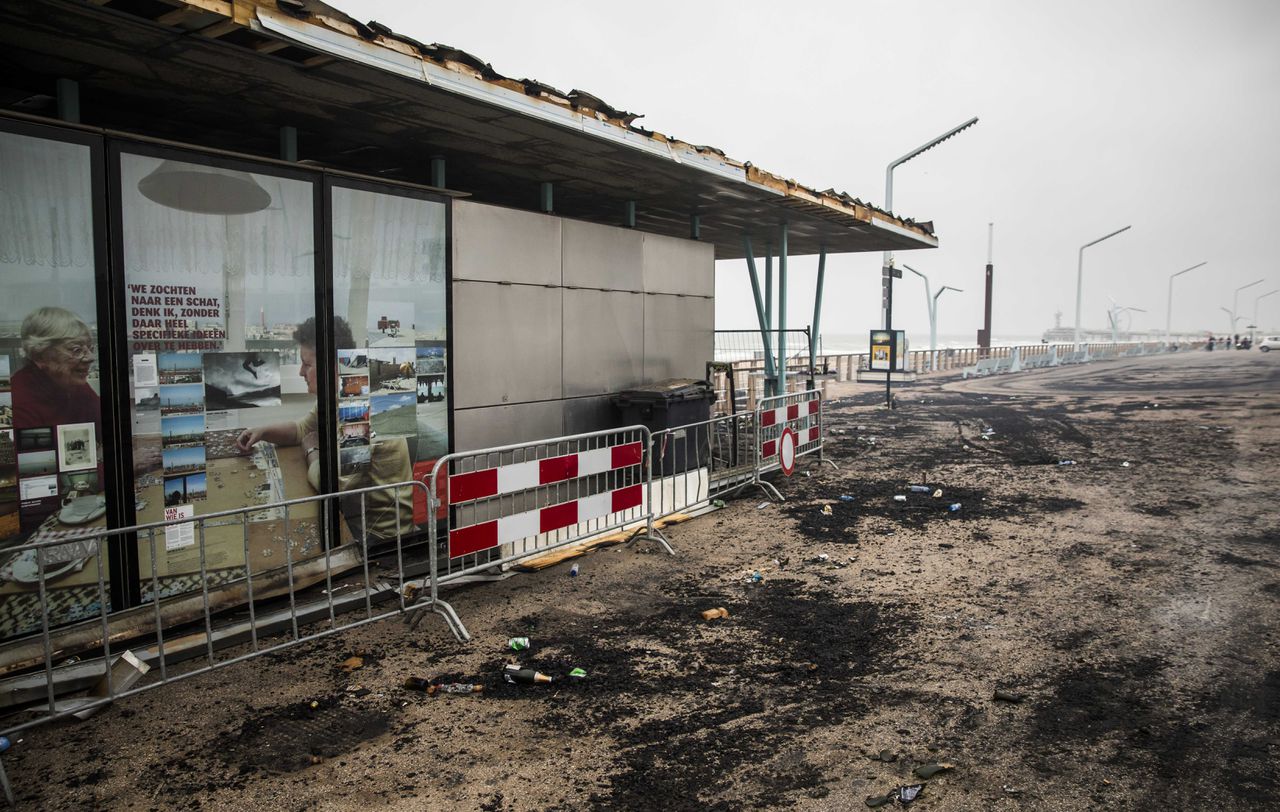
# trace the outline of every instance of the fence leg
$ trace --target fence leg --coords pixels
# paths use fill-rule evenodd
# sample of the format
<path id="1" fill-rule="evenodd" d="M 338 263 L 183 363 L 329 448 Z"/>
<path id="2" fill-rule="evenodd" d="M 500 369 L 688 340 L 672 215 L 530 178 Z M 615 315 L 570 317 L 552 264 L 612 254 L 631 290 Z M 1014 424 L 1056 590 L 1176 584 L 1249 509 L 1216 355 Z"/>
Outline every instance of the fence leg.
<path id="1" fill-rule="evenodd" d="M 411 630 L 416 628 L 429 609 L 443 617 L 449 629 L 459 642 L 469 642 L 471 636 L 454 609 L 449 603 L 437 598 L 428 598 L 428 601 L 408 608 L 407 622 Z"/>
<path id="2" fill-rule="evenodd" d="M 3 791 L 5 799 L 10 807 L 15 806 L 15 799 L 9 779 L 3 765 L 3 759 L 0 757 L 0 787 Z"/>
<path id="3" fill-rule="evenodd" d="M 757 478 L 753 483 L 763 491 L 767 497 L 774 501 L 781 502 L 785 502 L 785 498 L 780 493 L 772 484 L 762 479 Z"/>
<path id="4" fill-rule="evenodd" d="M 645 540 L 656 541 L 669 555 L 676 556 L 675 551 L 666 538 L 658 529 L 653 526 L 653 518 L 651 513 L 646 519 L 646 525 L 643 535 L 638 531 L 632 534 L 624 546 L 629 546 L 636 541 L 641 539 Z"/>

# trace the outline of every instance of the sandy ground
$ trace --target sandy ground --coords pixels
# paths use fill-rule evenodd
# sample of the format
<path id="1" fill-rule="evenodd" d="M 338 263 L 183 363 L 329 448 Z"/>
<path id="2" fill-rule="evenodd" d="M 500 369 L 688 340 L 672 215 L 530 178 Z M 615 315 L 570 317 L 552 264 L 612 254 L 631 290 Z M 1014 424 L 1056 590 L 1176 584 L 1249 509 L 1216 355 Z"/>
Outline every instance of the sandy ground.
<path id="1" fill-rule="evenodd" d="M 37 809 L 736 809 L 863 810 L 865 800 L 917 782 L 912 769 L 935 762 L 955 765 L 930 779 L 913 806 L 931 810 L 1276 809 L 1280 754 L 1280 353 L 1194 353 L 965 382 L 939 378 L 900 389 L 899 409 L 885 411 L 874 388 L 850 385 L 829 410 L 829 466 L 782 482 L 783 506 L 747 492 L 720 511 L 669 529 L 678 558 L 643 545 L 603 550 L 580 559 L 581 576 L 568 578 L 568 565 L 450 593 L 475 640 L 457 644 L 434 616 L 416 630 L 391 620 L 125 700 L 90 721 L 28 732 L 4 761 L 24 808 Z M 589 677 L 542 686 L 503 686 L 498 675 L 517 634 L 534 642 L 519 661 L 558 677 L 579 666 Z M 428 697 L 399 687 L 407 675 L 484 682 L 483 695 Z M 893 501 L 911 483 L 943 490 Z M 701 609 L 728 607 L 730 618 L 703 622 Z M 337 665 L 358 652 L 365 665 L 347 675 Z"/>

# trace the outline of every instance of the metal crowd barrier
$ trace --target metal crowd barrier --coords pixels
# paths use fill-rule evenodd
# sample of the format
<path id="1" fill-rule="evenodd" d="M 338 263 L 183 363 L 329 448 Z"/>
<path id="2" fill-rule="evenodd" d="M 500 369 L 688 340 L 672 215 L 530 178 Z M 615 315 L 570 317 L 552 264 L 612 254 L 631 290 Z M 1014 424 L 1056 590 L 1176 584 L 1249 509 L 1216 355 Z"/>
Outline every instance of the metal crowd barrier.
<path id="1" fill-rule="evenodd" d="M 655 517 L 660 518 L 706 506 L 714 500 L 755 482 L 757 421 L 755 411 L 719 416 L 700 422 L 653 432 L 652 441 L 654 464 L 653 499 Z"/>
<path id="2" fill-rule="evenodd" d="M 40 620 L 40 655 L 35 663 L 43 669 L 45 701 L 26 709 L 36 716 L 1 728 L 0 734 L 10 739 L 23 730 L 76 715 L 82 717 L 116 700 L 402 613 L 409 607 L 404 595 L 406 530 L 413 531 L 411 516 L 402 528 L 400 510 L 396 511 L 396 538 L 369 540 L 366 519 L 369 502 L 399 504 L 403 489 L 426 491 L 423 483 L 413 481 L 290 500 L 268 506 L 283 523 L 283 564 L 253 571 L 250 547 L 250 515 L 265 511 L 259 504 L 189 518 L 95 531 L 11 547 L 15 554 L 33 553 L 36 565 Z M 193 607 L 191 595 L 152 598 L 150 631 L 129 635 L 132 643 L 114 645 L 102 546 L 111 539 L 123 538 L 150 550 L 150 595 L 164 595 L 155 561 L 168 532 L 192 533 L 199 552 L 199 603 Z M 90 674 L 91 697 L 58 701 L 55 693 L 59 675 L 73 688 L 81 685 L 68 671 L 83 672 L 72 664 L 59 664 L 69 653 L 51 628 L 46 566 L 57 566 L 58 549 L 72 545 L 97 559 L 97 619 L 86 623 L 100 623 L 101 668 Z M 227 526 L 241 528 L 245 559 L 244 574 L 220 583 L 211 596 L 206 530 L 212 529 L 225 538 Z M 232 605 L 216 606 L 218 594 L 242 584 L 247 596 L 248 621 L 214 624 L 214 614 Z M 295 538 L 297 507 L 319 502 L 319 519 L 315 522 L 317 554 L 300 555 L 307 545 Z M 370 543 L 379 545 L 389 557 L 394 543 L 395 573 L 390 580 L 370 575 Z M 326 602 L 300 612 L 297 591 L 324 581 Z M 336 547 L 322 543 L 337 516 L 353 541 Z M 249 651 L 220 658 L 215 655 L 215 642 L 246 639 Z M 254 598 L 287 598 L 288 610 L 260 614 Z M 364 588 L 353 590 L 345 599 L 335 598 L 334 575 L 352 578 Z M 280 627 L 290 634 L 284 641 L 264 646 L 258 633 Z M 186 632 L 176 641 L 165 637 L 177 626 L 198 621 L 204 634 Z M 15 802 L 8 779 L 0 762 L 0 786 L 11 806 Z M 175 672 L 171 664 L 195 657 L 204 662 Z M 385 605 L 392 591 L 400 596 L 393 605 Z"/>
<path id="3" fill-rule="evenodd" d="M 816 389 L 786 394 L 762 399 L 757 407 L 756 418 L 759 429 L 756 447 L 755 483 L 781 502 L 782 497 L 775 487 L 761 478 L 763 474 L 776 470 L 782 470 L 789 475 L 795 460 L 804 455 L 816 453 L 819 460 L 838 468 L 833 462 L 824 458 L 823 403 L 820 391 Z"/>
<path id="4" fill-rule="evenodd" d="M 644 534 L 632 537 L 657 541 L 668 553 L 675 554 L 666 539 L 654 528 L 653 469 L 651 432 L 643 426 L 630 427 L 446 455 L 435 462 L 428 479 L 428 515 L 439 520 L 428 522 L 431 565 L 422 602 L 415 605 L 415 624 L 428 609 L 441 615 L 460 642 L 471 636 L 450 605 L 439 598 L 439 587 L 451 581 L 644 521 Z"/>

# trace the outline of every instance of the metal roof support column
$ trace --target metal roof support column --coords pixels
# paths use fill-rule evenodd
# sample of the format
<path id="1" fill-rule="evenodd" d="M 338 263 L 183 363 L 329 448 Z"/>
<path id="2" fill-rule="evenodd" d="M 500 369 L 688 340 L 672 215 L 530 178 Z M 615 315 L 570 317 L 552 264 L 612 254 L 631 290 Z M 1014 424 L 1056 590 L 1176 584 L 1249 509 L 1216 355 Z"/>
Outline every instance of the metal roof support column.
<path id="1" fill-rule="evenodd" d="M 441 189 L 446 188 L 446 162 L 443 156 L 437 155 L 430 158 L 430 185 Z"/>
<path id="2" fill-rule="evenodd" d="M 760 286 L 750 236 L 745 234 L 743 238 L 745 256 L 747 263 L 756 311 L 764 345 L 764 358 L 766 382 L 772 379 L 773 373 L 773 361 L 764 307 L 762 300 Z"/>
<path id="3" fill-rule="evenodd" d="M 788 247 L 787 243 L 788 233 L 787 223 L 783 222 L 780 226 L 779 269 L 778 287 L 779 291 L 778 312 L 778 327 L 779 333 L 777 375 L 777 394 L 786 394 L 786 367 L 787 361 L 785 339 L 786 327 L 787 287 L 787 261 Z"/>
<path id="4" fill-rule="evenodd" d="M 280 150 L 280 158 L 285 161 L 296 162 L 298 159 L 298 152 L 297 129 L 292 126 L 283 126 L 279 128 Z"/>
<path id="5" fill-rule="evenodd" d="M 690 215 L 690 238 L 694 240 L 700 240 L 700 217 L 697 213 Z"/>
<path id="6" fill-rule="evenodd" d="M 636 202 L 632 200 L 625 201 L 624 212 L 624 227 L 634 229 L 636 226 Z"/>
<path id="7" fill-rule="evenodd" d="M 773 359 L 773 332 L 774 328 L 773 307 L 774 298 L 773 291 L 773 250 L 771 242 L 766 242 L 764 309 L 763 343 L 765 356 L 768 360 L 767 367 L 775 371 L 766 376 L 765 387 L 765 396 L 776 395 L 776 369 Z"/>
<path id="8" fill-rule="evenodd" d="M 816 366 L 816 346 L 820 330 L 820 321 L 823 293 L 825 269 L 825 245 L 821 245 L 820 249 L 816 285 L 814 310 L 812 331 L 810 335 L 809 360 L 809 367 L 811 377 Z"/>
<path id="9" fill-rule="evenodd" d="M 58 119 L 73 123 L 80 123 L 81 119 L 80 115 L 79 86 L 76 81 L 60 77 L 56 82 L 56 98 Z"/>
<path id="10" fill-rule="evenodd" d="M 540 185 L 540 211 L 544 213 L 553 213 L 553 182 L 542 182 Z"/>

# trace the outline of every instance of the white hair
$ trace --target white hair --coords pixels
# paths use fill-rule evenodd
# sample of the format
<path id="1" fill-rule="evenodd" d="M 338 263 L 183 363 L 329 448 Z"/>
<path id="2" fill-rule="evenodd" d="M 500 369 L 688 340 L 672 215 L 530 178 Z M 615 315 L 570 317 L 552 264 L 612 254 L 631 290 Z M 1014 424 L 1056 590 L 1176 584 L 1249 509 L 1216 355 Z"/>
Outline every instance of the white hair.
<path id="1" fill-rule="evenodd" d="M 88 325 L 72 312 L 60 307 L 47 306 L 39 308 L 26 316 L 21 324 L 21 335 L 22 349 L 28 358 L 34 359 L 56 342 L 91 336 L 91 331 Z"/>

